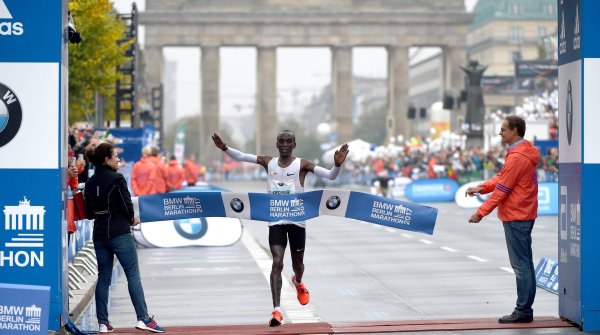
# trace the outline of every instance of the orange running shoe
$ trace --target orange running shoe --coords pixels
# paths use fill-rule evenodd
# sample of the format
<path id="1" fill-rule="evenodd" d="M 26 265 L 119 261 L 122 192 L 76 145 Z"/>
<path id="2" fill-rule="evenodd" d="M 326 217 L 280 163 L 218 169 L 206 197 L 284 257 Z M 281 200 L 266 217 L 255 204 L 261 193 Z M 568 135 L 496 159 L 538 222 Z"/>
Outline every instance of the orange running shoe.
<path id="1" fill-rule="evenodd" d="M 295 274 L 292 278 L 292 282 L 295 286 L 297 291 L 297 298 L 301 305 L 305 305 L 309 303 L 310 298 L 310 294 L 309 292 L 303 283 L 299 283 L 299 285 L 296 281 L 296 277 Z"/>
<path id="2" fill-rule="evenodd" d="M 275 310 L 272 312 L 272 316 L 269 323 L 270 327 L 276 327 L 281 325 L 284 324 L 283 318 L 280 311 L 276 310 Z"/>

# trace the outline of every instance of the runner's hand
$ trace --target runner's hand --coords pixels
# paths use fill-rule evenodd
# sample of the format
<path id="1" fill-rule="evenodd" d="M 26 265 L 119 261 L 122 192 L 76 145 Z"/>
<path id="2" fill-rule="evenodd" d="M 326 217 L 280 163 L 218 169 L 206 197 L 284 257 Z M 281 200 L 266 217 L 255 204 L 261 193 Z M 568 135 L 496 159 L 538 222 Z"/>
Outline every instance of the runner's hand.
<path id="1" fill-rule="evenodd" d="M 215 132 L 212 136 L 213 141 L 215 145 L 216 146 L 220 149 L 225 151 L 226 145 L 219 136 Z"/>
<path id="2" fill-rule="evenodd" d="M 471 196 L 471 197 L 478 193 L 480 193 L 483 189 L 483 187 L 477 186 L 475 187 L 470 187 L 466 190 L 465 194 L 465 198 L 467 196 Z"/>
<path id="3" fill-rule="evenodd" d="M 340 149 L 335 151 L 334 158 L 335 165 L 339 167 L 343 164 L 349 152 L 349 148 L 347 143 L 344 143 Z"/>

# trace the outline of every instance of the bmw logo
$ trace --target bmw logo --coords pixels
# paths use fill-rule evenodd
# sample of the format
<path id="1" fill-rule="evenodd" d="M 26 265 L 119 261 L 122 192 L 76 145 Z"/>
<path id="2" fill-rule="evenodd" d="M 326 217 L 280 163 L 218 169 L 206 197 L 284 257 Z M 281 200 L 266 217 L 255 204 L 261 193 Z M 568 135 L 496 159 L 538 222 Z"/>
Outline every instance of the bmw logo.
<path id="1" fill-rule="evenodd" d="M 337 196 L 330 196 L 326 202 L 326 206 L 329 210 L 333 210 L 339 207 L 341 203 L 341 201 L 339 197 Z"/>
<path id="2" fill-rule="evenodd" d="M 204 236 L 207 232 L 208 226 L 206 218 L 202 217 L 203 218 L 182 219 L 173 221 L 174 226 L 177 232 L 183 237 L 190 240 L 197 240 Z"/>
<path id="3" fill-rule="evenodd" d="M 568 82 L 567 92 L 566 105 L 566 116 L 567 136 L 567 140 L 569 145 L 571 145 L 572 136 L 573 124 L 573 108 L 572 87 L 570 79 Z"/>
<path id="4" fill-rule="evenodd" d="M 16 135 L 20 128 L 22 119 L 22 108 L 19 100 L 12 90 L 4 84 L 0 83 L 0 147 L 2 147 L 11 141 Z"/>
<path id="5" fill-rule="evenodd" d="M 237 213 L 239 213 L 243 211 L 245 206 L 242 200 L 238 198 L 233 198 L 230 202 L 230 207 Z"/>

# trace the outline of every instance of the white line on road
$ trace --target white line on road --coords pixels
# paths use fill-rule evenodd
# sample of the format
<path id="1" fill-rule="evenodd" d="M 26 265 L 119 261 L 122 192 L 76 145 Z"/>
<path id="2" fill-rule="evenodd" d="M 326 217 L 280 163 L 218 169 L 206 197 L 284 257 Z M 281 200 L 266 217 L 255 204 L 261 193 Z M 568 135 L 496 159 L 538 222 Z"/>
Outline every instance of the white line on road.
<path id="1" fill-rule="evenodd" d="M 397 229 L 386 227 L 384 230 L 391 233 L 396 233 L 397 231 Z"/>
<path id="2" fill-rule="evenodd" d="M 295 288 L 292 287 L 291 280 L 286 277 L 282 274 L 281 307 L 291 323 L 315 323 L 320 321 L 318 316 L 314 315 L 308 305 L 301 306 L 297 301 Z M 272 259 L 262 247 L 261 247 L 248 230 L 244 230 L 242 238 L 242 242 L 258 265 L 266 279 L 268 285 L 270 281 L 270 275 L 272 263 Z"/>
<path id="3" fill-rule="evenodd" d="M 450 252 L 455 252 L 459 251 L 450 247 L 442 246 L 443 247 L 439 247 L 443 250 Z"/>
<path id="4" fill-rule="evenodd" d="M 477 256 L 471 255 L 467 255 L 469 256 L 465 256 L 468 258 L 479 262 L 486 262 L 488 261 L 484 259 Z"/>
<path id="5" fill-rule="evenodd" d="M 420 242 L 428 245 L 435 243 L 429 240 L 423 239 L 419 239 Z"/>
<path id="6" fill-rule="evenodd" d="M 512 268 L 506 267 L 500 267 L 501 270 L 514 274 L 514 272 Z"/>
<path id="7" fill-rule="evenodd" d="M 413 236 L 409 234 L 403 233 L 402 236 L 409 239 L 413 238 Z"/>

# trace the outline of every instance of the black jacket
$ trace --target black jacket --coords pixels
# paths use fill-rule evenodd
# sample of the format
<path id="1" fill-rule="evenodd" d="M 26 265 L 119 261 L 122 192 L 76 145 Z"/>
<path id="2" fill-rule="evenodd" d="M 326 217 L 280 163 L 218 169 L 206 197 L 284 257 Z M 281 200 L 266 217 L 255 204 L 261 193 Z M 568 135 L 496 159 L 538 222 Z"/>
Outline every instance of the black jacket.
<path id="1" fill-rule="evenodd" d="M 84 193 L 86 212 L 87 219 L 95 219 L 93 234 L 93 240 L 106 240 L 122 234 L 129 234 L 131 225 L 133 223 L 134 213 L 131 197 L 125 179 L 122 174 L 118 173 L 107 167 L 103 166 L 96 169 L 95 174 L 86 182 Z"/>

